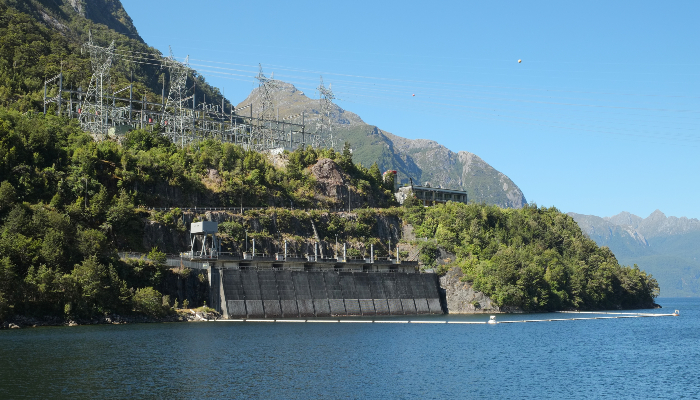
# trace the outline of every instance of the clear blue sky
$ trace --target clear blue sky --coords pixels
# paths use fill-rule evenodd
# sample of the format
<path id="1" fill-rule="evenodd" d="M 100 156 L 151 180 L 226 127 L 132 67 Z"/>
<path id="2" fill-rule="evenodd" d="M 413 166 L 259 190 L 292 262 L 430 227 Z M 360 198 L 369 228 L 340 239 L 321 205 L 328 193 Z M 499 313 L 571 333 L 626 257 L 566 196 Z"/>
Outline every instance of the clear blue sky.
<path id="1" fill-rule="evenodd" d="M 266 74 L 294 84 L 313 98 L 320 74 L 332 87 L 340 106 L 361 116 L 366 122 L 403 137 L 433 139 L 454 151 L 472 151 L 516 182 L 529 201 L 567 211 L 608 217 L 624 210 L 645 217 L 658 208 L 668 215 L 700 218 L 700 30 L 698 1 L 473 2 L 375 1 L 330 2 L 286 1 L 151 1 L 121 0 L 145 42 L 167 54 L 169 44 L 178 59 L 190 55 L 190 65 L 201 72 L 212 85 L 222 88 L 227 98 L 236 105 L 257 85 L 253 78 L 260 62 Z"/>

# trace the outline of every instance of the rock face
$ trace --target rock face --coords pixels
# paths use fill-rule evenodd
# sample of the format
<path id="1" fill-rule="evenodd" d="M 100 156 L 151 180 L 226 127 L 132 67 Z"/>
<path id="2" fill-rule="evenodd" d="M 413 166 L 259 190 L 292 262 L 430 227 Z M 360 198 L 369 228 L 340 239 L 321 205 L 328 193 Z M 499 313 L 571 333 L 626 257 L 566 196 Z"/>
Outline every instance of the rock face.
<path id="1" fill-rule="evenodd" d="M 650 247 L 649 240 L 656 238 L 672 237 L 700 232 L 700 220 L 683 217 L 667 217 L 661 210 L 656 210 L 645 219 L 628 212 L 622 212 L 612 217 L 600 217 L 573 213 L 569 213 L 587 235 L 601 245 L 615 246 L 614 240 L 619 237 L 627 238 L 641 247 Z"/>
<path id="2" fill-rule="evenodd" d="M 343 193 L 343 189 L 346 185 L 346 181 L 343 176 L 340 167 L 332 160 L 327 158 L 319 159 L 316 164 L 311 167 L 311 171 L 315 178 L 316 179 L 319 190 L 327 196 L 333 198 L 340 199 Z"/>
<path id="3" fill-rule="evenodd" d="M 378 207 L 382 205 L 376 193 L 363 191 L 354 186 L 350 185 L 350 179 L 341 169 L 335 161 L 327 158 L 319 159 L 310 169 L 316 181 L 318 192 L 317 196 L 318 200 L 326 201 L 330 200 L 335 201 L 337 205 L 343 209 L 347 209 L 349 200 L 351 208 L 363 207 L 364 203 L 371 207 Z"/>
<path id="4" fill-rule="evenodd" d="M 168 254 L 178 253 L 189 248 L 188 239 L 189 235 L 169 228 L 159 222 L 147 220 L 145 223 L 143 232 L 142 245 L 144 249 L 151 249 L 155 247 Z"/>
<path id="5" fill-rule="evenodd" d="M 620 215 L 610 218 L 603 218 L 594 216 L 571 213 L 566 214 L 571 216 L 577 223 L 583 232 L 600 245 L 610 245 L 613 240 L 619 241 L 633 247 L 639 246 L 640 248 L 648 247 L 648 242 L 644 236 L 630 225 L 623 223 L 617 223 L 613 221 L 625 222 L 629 222 L 631 217 L 637 217 L 633 215 L 619 217 Z"/>
<path id="6" fill-rule="evenodd" d="M 136 29 L 131 18 L 126 12 L 119 0 L 69 0 L 71 10 L 79 15 L 95 22 L 103 24 L 116 31 L 123 34 L 128 35 L 143 42 Z"/>
<path id="7" fill-rule="evenodd" d="M 489 297 L 484 294 L 473 289 L 471 284 L 460 280 L 464 275 L 459 267 L 454 267 L 447 274 L 440 278 L 440 285 L 445 291 L 447 308 L 448 314 L 466 314 L 489 313 L 520 312 L 520 310 L 505 307 L 503 308 L 496 306 Z"/>
<path id="8" fill-rule="evenodd" d="M 623 212 L 611 217 L 602 217 L 569 213 L 581 227 L 584 232 L 598 234 L 597 230 L 604 225 L 607 226 L 618 226 L 647 239 L 661 236 L 678 235 L 700 231 L 700 220 L 694 218 L 667 216 L 664 213 L 657 209 L 646 218 L 642 218 L 628 212 Z"/>
<path id="9" fill-rule="evenodd" d="M 527 203 L 523 193 L 514 182 L 504 174 L 496 170 L 476 155 L 465 151 L 459 151 L 458 157 L 462 167 L 462 172 L 461 177 L 463 186 L 467 187 L 469 191 L 481 194 L 481 201 L 492 203 L 512 208 L 520 208 Z"/>

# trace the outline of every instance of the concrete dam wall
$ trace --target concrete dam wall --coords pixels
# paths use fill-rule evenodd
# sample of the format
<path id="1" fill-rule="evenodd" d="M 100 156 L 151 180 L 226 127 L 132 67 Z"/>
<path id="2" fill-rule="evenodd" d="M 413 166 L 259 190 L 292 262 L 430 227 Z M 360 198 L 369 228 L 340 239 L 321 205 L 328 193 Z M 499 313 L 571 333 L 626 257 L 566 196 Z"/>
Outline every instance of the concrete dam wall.
<path id="1" fill-rule="evenodd" d="M 398 272 L 378 272 L 374 273 L 356 272 L 234 269 L 233 269 L 211 269 L 212 306 L 222 313 L 225 318 L 291 318 L 345 316 L 443 314 L 439 292 L 439 282 L 435 274 L 404 273 Z"/>

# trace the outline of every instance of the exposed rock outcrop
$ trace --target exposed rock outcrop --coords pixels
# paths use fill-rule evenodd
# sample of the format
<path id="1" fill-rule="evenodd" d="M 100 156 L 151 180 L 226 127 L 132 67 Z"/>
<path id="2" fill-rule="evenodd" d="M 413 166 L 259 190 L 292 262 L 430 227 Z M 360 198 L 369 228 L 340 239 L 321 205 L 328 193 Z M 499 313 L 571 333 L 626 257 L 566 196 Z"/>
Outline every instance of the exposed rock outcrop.
<path id="1" fill-rule="evenodd" d="M 142 243 L 143 248 L 147 250 L 151 249 L 155 247 L 166 253 L 178 253 L 185 250 L 189 247 L 188 236 L 186 233 L 180 232 L 170 228 L 159 222 L 149 220 L 145 220 Z"/>
<path id="2" fill-rule="evenodd" d="M 481 292 L 474 290 L 470 283 L 462 281 L 463 273 L 459 267 L 454 267 L 448 273 L 440 278 L 440 285 L 445 290 L 447 309 L 449 314 L 463 314 L 521 312 L 519 309 L 512 307 L 500 307 L 494 304 L 490 298 Z"/>
<path id="3" fill-rule="evenodd" d="M 345 188 L 347 184 L 346 180 L 343 176 L 341 168 L 332 160 L 328 158 L 323 158 L 311 167 L 311 171 L 315 178 L 320 192 L 329 197 L 341 200 L 343 195 L 348 192 Z"/>
<path id="4" fill-rule="evenodd" d="M 369 190 L 363 190 L 351 185 L 351 180 L 335 161 L 328 158 L 323 158 L 311 167 L 311 171 L 316 181 L 318 192 L 317 199 L 321 201 L 329 201 L 333 202 L 342 209 L 347 209 L 349 201 L 351 209 L 370 207 L 378 207 L 384 205 L 377 194 Z"/>

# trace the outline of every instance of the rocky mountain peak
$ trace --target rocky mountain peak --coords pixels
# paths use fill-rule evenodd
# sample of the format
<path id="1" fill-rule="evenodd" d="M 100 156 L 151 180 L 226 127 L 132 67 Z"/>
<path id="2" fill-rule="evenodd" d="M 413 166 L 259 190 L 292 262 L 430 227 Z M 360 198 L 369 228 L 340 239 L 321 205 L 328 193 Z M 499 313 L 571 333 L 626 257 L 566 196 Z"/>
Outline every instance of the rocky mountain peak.
<path id="1" fill-rule="evenodd" d="M 302 119 L 301 113 L 304 113 L 303 119 L 309 131 L 315 131 L 320 120 L 321 114 L 321 106 L 320 99 L 315 99 L 308 97 L 311 95 L 299 90 L 292 84 L 285 82 L 276 80 L 272 89 L 273 106 L 275 109 L 275 116 L 279 115 L 280 119 L 284 118 L 290 122 L 301 123 Z M 333 124 L 340 127 L 350 127 L 364 124 L 361 118 L 355 114 L 347 111 L 332 102 L 330 110 L 330 117 Z M 253 115 L 257 116 L 262 109 L 262 99 L 260 87 L 256 87 L 249 95 L 246 99 L 239 103 L 235 108 L 240 108 L 253 103 Z"/>
<path id="2" fill-rule="evenodd" d="M 653 237 L 667 235 L 673 235 L 682 234 L 694 231 L 700 231 L 700 220 L 696 219 L 689 219 L 685 217 L 678 218 L 673 216 L 667 217 L 664 213 L 657 209 L 640 223 L 637 229 L 643 234 L 648 237 Z"/>
<path id="3" fill-rule="evenodd" d="M 338 148 L 346 141 L 351 144 L 353 151 L 353 160 L 367 166 L 376 162 L 382 170 L 398 170 L 398 184 L 407 184 L 411 179 L 415 183 L 428 183 L 434 187 L 441 187 L 466 191 L 470 201 L 490 203 L 503 207 L 520 208 L 527 202 L 521 190 L 504 174 L 496 170 L 479 157 L 466 151 L 454 152 L 434 140 L 426 139 L 407 139 L 367 124 L 357 115 L 332 103 L 330 112 L 333 125 L 333 132 Z M 303 112 L 307 132 L 312 132 L 318 129 L 321 118 L 321 104 L 319 99 L 313 99 L 289 83 L 276 81 L 272 93 L 276 116 L 290 122 L 300 123 Z M 239 103 L 238 108 L 253 104 L 253 116 L 258 116 L 262 106 L 260 88 L 255 88 L 243 102 Z"/>
<path id="4" fill-rule="evenodd" d="M 646 218 L 642 218 L 628 212 L 622 212 L 612 217 L 600 217 L 569 213 L 579 224 L 584 231 L 590 235 L 602 235 L 605 237 L 610 237 L 603 234 L 606 230 L 612 233 L 617 227 L 626 232 L 630 237 L 643 238 L 647 239 L 662 236 L 683 234 L 696 231 L 700 231 L 700 220 L 683 217 L 668 217 L 661 211 L 657 209 Z"/>
<path id="5" fill-rule="evenodd" d="M 604 219 L 610 222 L 615 225 L 624 226 L 629 226 L 636 229 L 643 220 L 641 217 L 635 215 L 625 211 L 624 211 L 612 217 L 605 217 Z"/>

